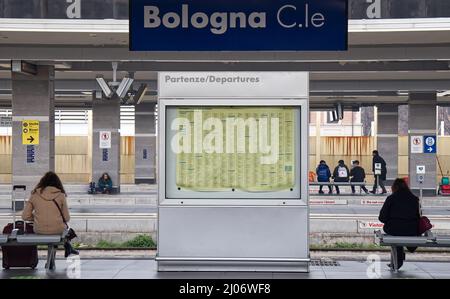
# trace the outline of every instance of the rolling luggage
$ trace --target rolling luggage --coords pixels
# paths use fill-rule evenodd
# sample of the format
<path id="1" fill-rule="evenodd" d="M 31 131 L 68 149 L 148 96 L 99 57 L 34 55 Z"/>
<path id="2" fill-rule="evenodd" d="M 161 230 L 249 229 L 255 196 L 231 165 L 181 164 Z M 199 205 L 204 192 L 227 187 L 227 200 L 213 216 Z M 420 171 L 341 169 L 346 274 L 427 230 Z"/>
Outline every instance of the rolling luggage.
<path id="1" fill-rule="evenodd" d="M 2 246 L 2 264 L 4 269 L 7 269 L 17 267 L 25 267 L 35 269 L 38 264 L 38 253 L 37 246 L 33 245 L 20 246 L 10 245 Z M 32 224 L 28 224 L 23 221 L 15 221 L 16 216 L 15 215 L 17 206 L 16 201 L 18 194 L 17 190 L 23 190 L 23 201 L 25 201 L 25 194 L 26 186 L 14 186 L 12 195 L 13 209 L 13 222 L 6 225 L 3 230 L 3 234 L 9 235 L 14 234 L 20 235 L 23 234 L 32 234 L 34 233 Z"/>

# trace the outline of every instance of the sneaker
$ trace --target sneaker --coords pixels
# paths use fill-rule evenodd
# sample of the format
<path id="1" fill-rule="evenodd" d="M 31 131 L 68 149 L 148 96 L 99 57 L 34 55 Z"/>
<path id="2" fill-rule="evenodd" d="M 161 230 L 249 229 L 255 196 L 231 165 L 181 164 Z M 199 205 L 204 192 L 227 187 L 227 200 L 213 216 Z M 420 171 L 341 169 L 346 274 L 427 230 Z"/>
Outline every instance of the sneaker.
<path id="1" fill-rule="evenodd" d="M 317 192 L 320 194 L 324 194 L 324 192 L 322 191 Z"/>
<path id="2" fill-rule="evenodd" d="M 368 193 L 375 194 L 375 191 L 371 191 Z"/>

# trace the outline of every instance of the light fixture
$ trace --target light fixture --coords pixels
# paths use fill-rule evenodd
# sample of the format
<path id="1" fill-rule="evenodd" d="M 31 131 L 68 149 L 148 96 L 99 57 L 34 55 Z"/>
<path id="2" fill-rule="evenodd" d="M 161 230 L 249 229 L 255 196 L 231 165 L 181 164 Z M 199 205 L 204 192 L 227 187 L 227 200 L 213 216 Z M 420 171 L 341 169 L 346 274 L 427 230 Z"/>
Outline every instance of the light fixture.
<path id="1" fill-rule="evenodd" d="M 337 115 L 336 110 L 332 110 L 327 112 L 327 123 L 338 123 L 339 120 Z"/>
<path id="2" fill-rule="evenodd" d="M 136 105 L 141 103 L 147 91 L 148 86 L 146 85 L 148 84 L 141 84 L 139 88 L 134 96 L 134 101 Z"/>
<path id="3" fill-rule="evenodd" d="M 12 72 L 24 74 L 29 75 L 36 75 L 37 73 L 37 66 L 34 64 L 29 63 L 25 61 L 19 60 L 12 60 L 11 63 L 11 68 Z"/>
<path id="4" fill-rule="evenodd" d="M 97 82 L 100 87 L 107 98 L 111 98 L 111 97 L 113 94 L 113 92 L 103 77 L 104 76 L 97 76 L 96 79 Z"/>
<path id="5" fill-rule="evenodd" d="M 445 90 L 447 91 L 441 91 L 437 93 L 437 96 L 440 97 L 449 96 L 450 94 L 450 90 Z"/>
<path id="6" fill-rule="evenodd" d="M 340 103 L 336 103 L 335 106 L 335 111 L 337 119 L 342 120 L 344 117 L 344 108 L 342 104 Z"/>
<path id="7" fill-rule="evenodd" d="M 128 77 L 124 77 L 121 82 L 116 91 L 116 93 L 119 97 L 119 98 L 123 99 L 126 95 L 129 89 L 134 81 L 134 79 Z"/>

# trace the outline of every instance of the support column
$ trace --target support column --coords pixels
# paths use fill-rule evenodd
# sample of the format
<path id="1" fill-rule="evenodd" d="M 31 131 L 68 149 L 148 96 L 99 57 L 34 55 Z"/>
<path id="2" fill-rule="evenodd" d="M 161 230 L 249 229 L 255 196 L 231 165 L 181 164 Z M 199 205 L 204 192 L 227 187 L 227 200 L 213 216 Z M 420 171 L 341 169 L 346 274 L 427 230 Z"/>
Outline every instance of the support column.
<path id="1" fill-rule="evenodd" d="M 156 136 L 155 109 L 156 103 L 145 103 L 136 105 L 135 110 L 135 184 L 144 183 L 152 184 L 156 183 Z"/>
<path id="2" fill-rule="evenodd" d="M 54 68 L 51 66 L 37 66 L 37 75 L 28 75 L 12 72 L 12 113 L 13 117 L 12 130 L 13 141 L 12 176 L 13 185 L 26 185 L 28 194 L 37 184 L 42 176 L 48 171 L 54 171 L 55 167 L 54 151 L 55 145 L 54 118 Z M 27 123 L 24 127 L 24 121 L 34 121 L 34 126 L 39 129 L 38 139 L 26 137 L 29 140 L 23 140 L 22 135 Z"/>
<path id="3" fill-rule="evenodd" d="M 386 184 L 389 185 L 397 178 L 398 174 L 398 105 L 392 104 L 383 104 L 377 106 L 378 113 L 377 114 L 378 119 L 377 122 L 377 149 L 386 162 L 387 166 L 387 179 Z"/>
<path id="4" fill-rule="evenodd" d="M 426 173 L 425 180 L 423 184 L 424 195 L 436 195 L 436 154 L 424 153 L 411 153 L 411 136 L 424 136 L 431 135 L 436 136 L 437 129 L 436 124 L 437 120 L 436 115 L 437 100 L 436 93 L 414 93 L 409 95 L 409 116 L 408 118 L 409 128 L 408 132 L 409 136 L 408 145 L 409 143 L 409 166 L 410 186 L 414 193 L 418 194 L 420 185 L 417 181 L 416 170 L 416 165 L 425 165 L 426 169 Z"/>
<path id="5" fill-rule="evenodd" d="M 113 186 L 118 188 L 118 192 L 120 192 L 120 100 L 115 96 L 111 99 L 105 99 L 101 100 L 93 99 L 92 111 L 92 132 L 93 136 L 92 145 L 92 171 L 93 181 L 97 183 L 101 175 L 105 172 L 109 174 L 113 182 Z M 105 144 L 109 144 L 107 140 L 100 142 L 100 133 L 103 132 L 109 133 L 110 139 L 110 147 L 107 145 L 105 149 Z"/>

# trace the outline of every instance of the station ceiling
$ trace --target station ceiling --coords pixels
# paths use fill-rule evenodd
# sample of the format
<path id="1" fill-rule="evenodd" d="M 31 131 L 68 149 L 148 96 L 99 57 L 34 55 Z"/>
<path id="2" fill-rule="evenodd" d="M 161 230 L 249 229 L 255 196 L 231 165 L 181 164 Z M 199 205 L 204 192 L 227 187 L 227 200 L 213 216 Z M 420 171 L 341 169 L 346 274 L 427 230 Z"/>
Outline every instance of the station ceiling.
<path id="1" fill-rule="evenodd" d="M 138 84 L 144 82 L 150 85 L 145 101 L 155 101 L 157 93 L 157 71 L 311 71 L 311 104 L 313 108 L 331 108 L 335 102 L 343 102 L 348 108 L 381 103 L 392 103 L 405 104 L 408 100 L 408 92 L 438 92 L 439 105 L 450 105 L 450 57 L 450 18 L 423 19 L 349 20 L 349 50 L 345 52 L 129 52 L 128 47 L 128 20 L 78 20 L 0 19 L 0 106 L 11 105 L 11 81 L 10 60 L 25 60 L 38 64 L 56 65 L 56 93 L 57 107 L 89 107 L 92 97 L 91 92 L 98 89 L 94 79 L 98 75 L 103 75 L 108 79 L 112 79 L 112 61 L 119 62 L 118 79 L 132 72 Z"/>

